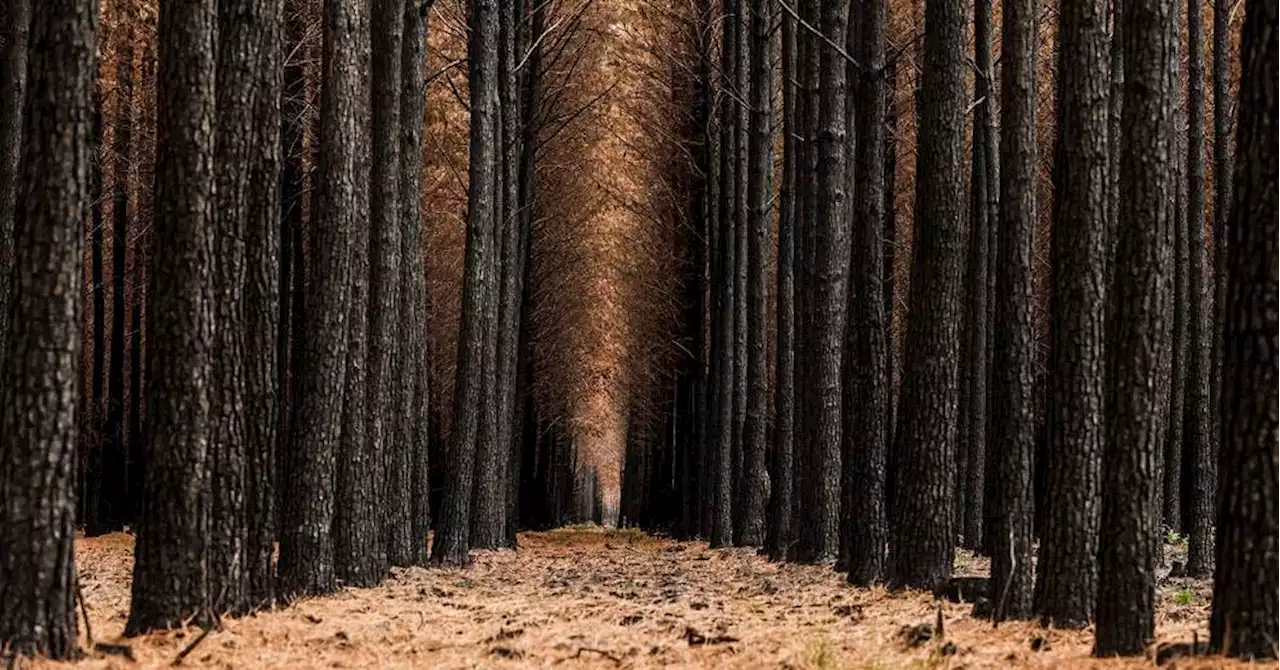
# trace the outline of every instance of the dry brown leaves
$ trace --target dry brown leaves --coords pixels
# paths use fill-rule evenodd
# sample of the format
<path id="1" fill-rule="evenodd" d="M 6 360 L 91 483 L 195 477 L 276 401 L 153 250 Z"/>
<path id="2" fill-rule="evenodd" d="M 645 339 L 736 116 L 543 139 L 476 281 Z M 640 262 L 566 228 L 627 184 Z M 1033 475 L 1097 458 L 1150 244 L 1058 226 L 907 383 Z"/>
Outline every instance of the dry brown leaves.
<path id="1" fill-rule="evenodd" d="M 899 634 L 903 627 L 934 622 L 939 606 L 929 595 L 853 588 L 829 568 L 770 563 L 749 550 L 709 550 L 704 543 L 673 542 L 635 532 L 579 528 L 521 535 L 521 550 L 479 554 L 468 570 L 399 569 L 378 589 L 348 589 L 330 597 L 305 600 L 279 610 L 225 621 L 180 663 L 187 668 L 461 668 L 487 667 L 716 668 L 1064 667 L 1150 667 L 1148 661 L 1090 659 L 1091 631 L 1046 630 L 1030 623 L 1006 623 L 997 628 L 969 616 L 968 605 L 941 604 L 950 656 L 936 639 L 908 649 Z M 79 541 L 78 557 L 84 591 L 96 641 L 130 645 L 137 663 L 96 651 L 77 665 L 81 668 L 168 667 L 200 631 L 192 629 L 121 639 L 127 613 L 132 541 L 126 534 Z M 1206 639 L 1207 598 L 1194 590 L 1188 603 L 1183 588 L 1162 587 L 1158 638 L 1190 642 L 1193 632 Z M 1180 660 L 1178 667 L 1227 667 L 1220 659 L 1197 659 L 1192 666 Z M 1047 649 L 1032 651 L 1037 637 L 1048 642 Z"/>

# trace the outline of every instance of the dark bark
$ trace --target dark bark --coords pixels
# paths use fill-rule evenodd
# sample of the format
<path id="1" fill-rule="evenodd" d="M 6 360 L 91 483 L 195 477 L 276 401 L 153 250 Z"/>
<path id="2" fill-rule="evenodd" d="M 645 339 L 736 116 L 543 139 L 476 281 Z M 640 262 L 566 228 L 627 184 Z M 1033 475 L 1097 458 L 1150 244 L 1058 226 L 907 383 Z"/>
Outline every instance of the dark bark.
<path id="1" fill-rule="evenodd" d="M 214 612 L 244 612 L 254 604 L 250 599 L 250 573 L 255 572 L 256 599 L 270 594 L 270 504 L 274 497 L 270 471 L 276 419 L 274 411 L 276 258 L 277 221 L 278 117 L 278 76 L 279 26 L 282 8 L 280 1 L 219 0 L 217 100 L 217 195 L 214 266 L 214 310 L 216 321 L 211 392 L 209 589 Z M 251 546 L 249 512 L 251 499 L 255 520 Z"/>
<path id="2" fill-rule="evenodd" d="M 1244 658 L 1275 659 L 1280 565 L 1278 548 L 1277 473 L 1277 352 L 1277 95 L 1275 84 L 1280 73 L 1276 47 L 1277 11 L 1275 2 L 1251 0 L 1247 3 L 1242 42 L 1241 81 L 1236 146 L 1240 148 L 1234 179 L 1234 199 L 1226 229 L 1230 234 L 1225 328 L 1220 468 L 1222 483 L 1217 511 L 1217 542 L 1210 646 L 1215 652 Z"/>
<path id="3" fill-rule="evenodd" d="M 401 452 L 399 463 L 411 470 L 408 494 L 412 500 L 409 523 L 410 556 L 413 564 L 424 565 L 428 557 L 426 538 L 429 528 L 428 418 L 427 409 L 429 366 L 426 349 L 426 286 L 420 205 L 422 156 L 421 143 L 425 112 L 427 16 L 432 2 L 404 1 L 404 30 L 402 44 L 400 113 L 401 131 L 400 163 L 401 295 L 405 304 L 399 324 L 401 360 L 397 362 L 398 378 L 395 411 L 400 414 L 397 424 L 397 443 L 392 448 Z"/>
<path id="4" fill-rule="evenodd" d="M 411 532 L 412 502 L 412 479 L 411 448 L 396 435 L 397 419 L 402 402 L 393 403 L 397 393 L 406 389 L 399 383 L 398 368 L 413 369 L 412 357 L 403 355 L 401 345 L 410 334 L 399 334 L 399 320 L 403 314 L 412 320 L 413 308 L 408 295 L 402 293 L 402 195 L 400 191 L 402 130 L 401 126 L 403 38 L 406 0 L 378 0 L 372 4 L 372 148 L 370 212 L 368 339 L 368 377 L 366 391 L 364 453 L 374 474 L 370 522 L 383 527 L 379 541 L 385 545 L 373 554 L 385 553 L 388 563 L 402 567 L 412 564 L 413 540 Z"/>
<path id="5" fill-rule="evenodd" d="M 238 612 L 266 605 L 273 600 L 276 480 L 275 453 L 279 422 L 277 340 L 279 312 L 280 212 L 280 134 L 281 58 L 284 4 L 282 0 L 221 0 L 220 10 L 218 174 L 219 182 L 218 234 L 242 236 L 244 249 L 235 251 L 244 270 L 236 277 L 229 256 L 217 259 L 219 282 L 235 281 L 218 290 L 219 311 L 231 308 L 230 294 L 239 293 L 239 316 L 218 317 L 218 346 L 232 345 L 240 350 L 233 356 L 224 350 L 215 366 L 237 365 L 237 380 L 223 375 L 218 382 L 233 381 L 219 392 L 241 393 L 244 400 L 226 395 L 214 411 L 227 413 L 221 420 L 239 422 L 222 436 L 243 441 L 241 446 L 212 444 L 215 453 L 223 447 L 223 458 L 214 457 L 216 469 L 231 466 L 237 458 L 243 498 L 234 502 L 230 496 L 237 483 L 224 478 L 225 489 L 216 488 L 213 518 L 215 543 L 236 553 L 211 554 L 210 590 L 216 611 Z M 214 470 L 214 485 L 231 473 Z M 240 333 L 227 333 L 239 321 Z M 222 239 L 220 246 L 227 250 L 230 240 Z M 216 558 L 227 562 L 215 566 Z"/>
<path id="6" fill-rule="evenodd" d="M 1077 628 L 1087 626 L 1093 615 L 1097 589 L 1097 548 L 1101 506 L 1100 489 L 1104 428 L 1104 341 L 1108 166 L 1107 146 L 1109 77 L 1106 26 L 1107 6 L 1106 0 L 1068 0 L 1060 6 L 1058 58 L 1060 82 L 1058 102 L 1060 175 L 1062 180 L 1054 205 L 1052 348 L 1047 426 L 1049 442 L 1045 497 L 1048 501 L 1037 568 L 1035 611 L 1052 625 Z"/>
<path id="7" fill-rule="evenodd" d="M 491 286 L 494 282 L 495 175 L 498 165 L 494 140 L 499 118 L 497 87 L 498 61 L 498 13 L 496 0 L 475 0 L 471 5 L 469 20 L 468 62 L 470 87 L 470 126 L 468 212 L 461 325 L 458 340 L 457 370 L 455 382 L 453 424 L 448 452 L 448 467 L 440 510 L 440 521 L 432 548 L 432 563 L 447 565 L 460 565 L 469 562 L 469 539 L 471 528 L 472 481 L 476 466 L 480 400 L 484 385 L 491 383 L 482 374 L 485 341 L 492 331 L 489 323 Z"/>
<path id="8" fill-rule="evenodd" d="M 1107 437 L 1103 463 L 1103 502 L 1099 558 L 1099 580 L 1095 656 L 1141 655 L 1154 632 L 1154 588 L 1160 512 L 1160 461 L 1167 424 L 1168 394 L 1164 381 L 1171 359 L 1171 325 L 1173 222 L 1167 195 L 1173 186 L 1171 168 L 1173 101 L 1171 84 L 1176 70 L 1173 47 L 1177 34 L 1177 13 L 1172 0 L 1127 0 L 1123 19 L 1124 57 L 1123 143 L 1121 148 L 1119 234 L 1116 279 L 1114 346 L 1108 348 L 1109 386 Z"/>
<path id="9" fill-rule="evenodd" d="M 280 357 L 278 350 L 280 304 L 290 299 L 279 287 L 281 247 L 284 243 L 279 204 L 282 157 L 280 139 L 284 13 L 284 0 L 262 0 L 256 19 L 257 56 L 256 60 L 253 135 L 258 150 L 250 167 L 249 199 L 251 216 L 246 241 L 245 314 L 246 318 L 245 365 L 246 422 L 246 567 L 250 608 L 269 606 L 273 602 L 275 575 L 273 557 L 275 549 L 278 481 L 277 458 L 282 397 L 287 388 L 279 379 Z"/>
<path id="10" fill-rule="evenodd" d="M 897 249 L 896 185 L 898 120 L 896 99 L 897 83 L 897 58 L 891 58 L 885 63 L 884 75 L 886 91 L 885 101 L 884 166 L 884 216 L 882 237 L 883 255 L 882 287 L 884 299 L 884 310 L 887 378 L 886 419 L 886 445 L 893 445 L 896 410 L 897 368 L 895 361 L 895 331 L 893 324 L 896 305 L 895 291 L 896 279 L 895 260 Z M 889 491 L 892 482 L 892 470 L 889 466 L 891 454 L 886 459 L 886 471 L 885 493 L 886 505 L 892 500 Z"/>
<path id="11" fill-rule="evenodd" d="M 807 483 L 800 495 L 804 522 L 798 528 L 797 561 L 821 563 L 837 558 L 841 500 L 842 422 L 841 367 L 845 320 L 847 274 L 849 269 L 849 225 L 846 201 L 848 147 L 845 122 L 846 70 L 842 56 L 829 47 L 814 45 L 818 52 L 819 90 L 815 100 L 818 110 L 816 159 L 821 168 L 814 176 L 817 206 L 813 220 L 814 263 L 810 273 L 811 282 L 804 289 L 810 293 L 803 308 L 806 315 L 805 349 L 808 360 L 805 383 L 809 388 L 803 438 L 810 457 L 803 472 Z M 829 40 L 843 43 L 847 29 L 849 2 L 824 3 L 821 9 L 821 31 Z"/>
<path id="12" fill-rule="evenodd" d="M 1213 132 L 1213 157 L 1214 193 L 1213 212 L 1214 286 L 1213 311 L 1210 321 L 1212 329 L 1209 393 L 1209 436 L 1212 453 L 1211 461 L 1215 466 L 1220 453 L 1222 379 L 1224 354 L 1223 327 L 1227 295 L 1227 255 L 1229 247 L 1226 225 L 1229 219 L 1233 184 L 1233 149 L 1231 131 L 1230 14 L 1231 8 L 1228 0 L 1213 0 L 1213 20 L 1214 24 L 1212 76 L 1214 101 Z"/>
<path id="13" fill-rule="evenodd" d="M 1187 207 L 1189 259 L 1189 325 L 1186 403 L 1184 410 L 1184 451 L 1189 466 L 1184 474 L 1188 482 L 1183 493 L 1189 504 L 1182 521 L 1189 540 L 1187 570 L 1190 575 L 1203 577 L 1211 574 L 1213 559 L 1213 518 L 1216 488 L 1216 472 L 1211 445 L 1209 410 L 1209 392 L 1211 356 L 1211 302 L 1205 228 L 1205 196 L 1204 41 L 1203 0 L 1188 0 L 1188 81 L 1186 99 L 1188 129 L 1187 142 Z"/>
<path id="14" fill-rule="evenodd" d="M 370 394 L 370 321 L 371 317 L 370 270 L 374 262 L 370 248 L 374 236 L 370 214 L 372 199 L 368 191 L 372 186 L 372 164 L 371 107 L 364 102 L 371 100 L 371 81 L 367 76 L 358 79 L 359 102 L 356 108 L 354 214 L 349 250 L 350 271 L 347 296 L 346 353 L 341 438 L 336 467 L 336 495 L 333 528 L 334 563 L 336 576 L 346 584 L 354 586 L 373 586 L 379 582 L 386 570 L 386 556 L 379 507 L 382 479 L 381 455 L 373 452 L 368 433 L 371 413 L 377 410 Z M 357 52 L 356 72 L 370 72 L 372 68 L 371 30 L 372 26 L 371 4 L 363 8 L 353 30 Z"/>
<path id="15" fill-rule="evenodd" d="M 738 21 L 730 16 L 722 20 L 721 67 L 722 78 L 719 99 L 719 171 L 718 188 L 719 206 L 711 272 L 716 314 L 712 329 L 714 433 L 712 454 L 709 460 L 711 524 L 708 541 L 713 548 L 732 544 L 732 499 L 733 487 L 732 468 L 734 412 L 735 289 L 734 278 L 736 263 L 736 155 L 737 149 L 735 128 L 737 103 L 732 95 Z"/>
<path id="16" fill-rule="evenodd" d="M 305 304 L 301 320 L 294 323 L 300 334 L 301 351 L 295 367 L 299 394 L 292 411 L 280 532 L 279 585 L 281 597 L 328 593 L 336 589 L 333 526 L 335 470 L 343 439 L 344 405 L 348 353 L 347 342 L 349 285 L 353 275 L 351 253 L 360 222 L 357 198 L 357 143 L 362 135 L 358 124 L 362 116 L 360 99 L 361 25 L 365 23 L 363 3 L 346 0 L 325 0 L 323 79 L 320 114 L 320 142 L 315 183 L 314 225 L 310 238 Z"/>
<path id="17" fill-rule="evenodd" d="M 159 60 L 155 184 L 155 248 L 148 315 L 152 337 L 148 341 L 148 440 L 144 509 L 135 549 L 130 615 L 125 629 L 128 636 L 182 625 L 193 620 L 199 626 L 212 622 L 207 566 L 210 529 L 209 455 L 214 314 L 212 253 L 215 204 L 214 143 L 216 2 L 206 1 L 163 5 L 159 21 Z"/>
<path id="18" fill-rule="evenodd" d="M 930 590 L 950 577 L 954 553 L 952 495 L 958 392 L 959 325 L 965 233 L 960 201 L 954 196 L 962 190 L 962 161 L 967 93 L 964 48 L 967 30 L 962 4 L 937 0 L 926 1 L 921 89 L 918 93 L 919 125 L 915 216 L 917 231 L 901 397 L 895 436 L 894 492 L 891 498 L 891 584 Z"/>
<path id="19" fill-rule="evenodd" d="M 1004 0 L 1001 93 L 1002 120 L 999 225 L 1000 247 L 995 268 L 996 296 L 993 324 L 995 344 L 992 365 L 991 431 L 996 449 L 988 457 L 996 459 L 995 522 L 987 531 L 992 535 L 991 599 L 995 621 L 1030 617 L 1034 582 L 1031 550 L 1033 518 L 1032 479 L 1036 421 L 1033 407 L 1035 339 L 1031 312 L 1032 298 L 1031 253 L 1036 222 L 1035 171 L 1037 157 L 1035 111 L 1036 106 L 1037 0 Z"/>
<path id="20" fill-rule="evenodd" d="M 113 201 L 111 347 L 109 362 L 106 417 L 102 441 L 103 488 L 98 515 L 101 530 L 121 531 L 126 517 L 127 497 L 127 454 L 124 411 L 125 393 L 125 282 L 128 239 L 129 176 L 133 101 L 132 81 L 133 65 L 133 36 L 132 16 L 126 3 L 125 10 L 128 19 L 120 28 L 116 57 L 115 121 L 112 149 L 117 164 L 111 197 Z"/>
<path id="21" fill-rule="evenodd" d="M 777 257 L 775 382 L 774 391 L 774 440 L 769 472 L 770 492 L 765 550 L 772 560 L 785 559 L 793 539 L 791 520 L 793 486 L 795 383 L 795 238 L 797 218 L 796 193 L 797 144 L 796 139 L 796 24 L 792 17 L 785 14 L 782 18 L 781 64 L 783 159 L 779 203 Z"/>
<path id="22" fill-rule="evenodd" d="M 33 4 L 31 42 L 28 73 L 32 94 L 25 102 L 25 148 L 17 186 L 13 279 L 12 329 L 4 345 L 0 455 L 0 552 L 0 647 L 10 653 L 70 660 L 79 655 L 75 603 L 77 588 L 74 552 L 77 387 L 80 364 L 82 301 L 83 224 L 88 213 L 90 148 L 88 138 L 96 64 L 97 11 L 89 0 L 58 0 Z"/>
<path id="23" fill-rule="evenodd" d="M 14 263 L 15 207 L 21 176 L 19 160 L 23 149 L 23 114 L 26 96 L 29 32 L 31 20 L 31 0 L 9 0 L 4 23 L 0 28 L 4 51 L 0 60 L 0 278 L 10 277 Z M 4 344 L 9 329 L 10 307 L 12 299 L 12 281 L 0 281 L 0 357 L 7 351 Z"/>
<path id="24" fill-rule="evenodd" d="M 503 109 L 503 148 L 502 181 L 508 226 L 502 249 L 504 256 L 499 323 L 498 443 L 505 456 L 502 470 L 506 496 L 505 528 L 500 546 L 516 547 L 516 506 L 520 466 L 516 438 L 520 407 L 517 378 L 522 350 L 522 325 L 530 307 L 525 300 L 524 286 L 527 278 L 531 220 L 523 210 L 529 205 L 520 198 L 521 169 L 534 170 L 533 164 L 524 169 L 524 153 L 533 151 L 537 144 L 523 142 L 522 127 L 526 122 L 519 83 L 520 74 L 516 69 L 526 47 L 521 28 L 523 21 L 522 2 L 512 2 L 510 21 L 503 17 L 506 35 L 502 38 L 500 60 L 500 98 Z"/>
<path id="25" fill-rule="evenodd" d="M 851 310 L 847 327 L 856 343 L 845 366 L 855 371 L 852 385 L 843 389 L 846 405 L 844 437 L 848 445 L 845 467 L 852 479 L 849 582 L 865 587 L 885 578 L 888 531 L 884 493 L 886 473 L 888 373 L 886 316 L 882 284 L 884 247 L 880 240 L 885 219 L 884 168 L 885 105 L 890 91 L 883 78 L 888 7 L 884 0 L 872 0 L 861 5 L 857 58 L 862 66 L 854 70 L 860 79 L 854 104 L 856 112 L 856 173 L 860 175 L 855 188 L 850 275 Z"/>
<path id="26" fill-rule="evenodd" d="M 735 510 L 741 519 L 735 543 L 739 546 L 757 546 L 763 544 L 765 537 L 765 497 L 769 482 L 765 464 L 769 395 L 767 345 L 767 298 L 765 288 L 765 257 L 771 252 L 773 147 L 772 112 L 773 85 L 772 80 L 773 55 L 771 26 L 774 9 L 771 0 L 753 0 L 750 9 L 750 42 L 751 58 L 747 204 L 748 218 L 748 246 L 746 294 L 747 316 L 745 330 L 747 338 L 747 409 L 743 432 L 743 460 L 741 490 Z"/>
<path id="27" fill-rule="evenodd" d="M 957 469 L 965 474 L 957 485 L 957 521 L 964 546 L 974 550 L 982 548 L 983 512 L 989 417 L 988 410 L 991 371 L 988 344 L 992 334 L 990 321 L 993 309 L 988 288 L 993 281 L 991 243 L 996 221 L 999 186 L 996 171 L 997 141 L 995 131 L 995 73 L 991 60 L 991 0 L 976 0 L 974 5 L 975 53 L 974 98 L 978 103 L 974 110 L 970 191 L 970 229 L 966 286 L 966 334 L 961 346 L 966 354 L 962 357 L 960 431 L 957 440 L 966 444 L 957 450 Z"/>
<path id="28" fill-rule="evenodd" d="M 732 442 L 732 496 L 731 510 L 734 544 L 741 544 L 744 528 L 745 429 L 748 410 L 748 274 L 751 219 L 748 190 L 750 165 L 750 128 L 751 52 L 752 34 L 750 16 L 750 0 L 732 0 L 732 14 L 725 19 L 735 24 L 735 38 L 733 42 L 733 82 L 730 86 L 726 111 L 734 116 L 735 161 L 733 186 L 734 246 L 733 284 L 734 288 Z"/>

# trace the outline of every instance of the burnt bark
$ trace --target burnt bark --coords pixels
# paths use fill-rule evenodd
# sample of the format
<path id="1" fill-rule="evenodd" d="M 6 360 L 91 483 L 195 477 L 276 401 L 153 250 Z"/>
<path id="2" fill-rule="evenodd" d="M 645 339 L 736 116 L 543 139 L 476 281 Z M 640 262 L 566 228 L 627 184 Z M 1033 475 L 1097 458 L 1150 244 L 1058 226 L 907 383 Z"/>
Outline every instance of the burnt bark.
<path id="1" fill-rule="evenodd" d="M 988 529 L 992 541 L 990 593 L 994 620 L 1028 618 L 1031 610 L 1034 581 L 1031 548 L 1034 513 L 1032 481 L 1036 420 L 1033 406 L 1035 339 L 1031 313 L 1032 299 L 1031 255 L 1036 218 L 1035 171 L 1037 157 L 1035 112 L 1037 97 L 1036 56 L 1038 50 L 1036 0 L 1004 0 L 1002 24 L 1002 116 L 999 227 L 1000 246 L 995 271 L 994 356 L 992 363 L 992 400 L 991 429 L 996 449 L 988 456 L 996 461 L 994 525 Z"/>
<path id="2" fill-rule="evenodd" d="M 399 324 L 401 360 L 397 362 L 398 380 L 394 407 L 399 416 L 394 450 L 401 451 L 398 462 L 411 470 L 408 494 L 411 498 L 409 526 L 410 555 L 413 565 L 424 565 L 428 559 L 426 538 L 429 530 L 428 416 L 427 411 L 429 364 L 425 343 L 427 313 L 424 256 L 420 205 L 422 157 L 421 146 L 425 107 L 425 59 L 430 1 L 410 0 L 403 3 L 405 16 L 401 59 L 401 103 L 400 189 L 401 261 L 400 292 L 405 304 Z"/>
<path id="3" fill-rule="evenodd" d="M 1187 206 L 1189 261 L 1189 326 L 1186 393 L 1184 412 L 1184 453 L 1187 466 L 1184 473 L 1184 502 L 1188 503 L 1182 521 L 1188 536 L 1188 575 L 1203 577 L 1211 574 L 1213 559 L 1213 513 L 1216 490 L 1216 472 L 1211 445 L 1209 409 L 1209 385 L 1211 358 L 1211 301 L 1206 243 L 1204 77 L 1204 39 L 1203 0 L 1187 0 L 1188 82 L 1186 92 L 1187 125 Z"/>
<path id="4" fill-rule="evenodd" d="M 1119 236 L 1116 270 L 1114 339 L 1108 348 L 1109 382 L 1107 437 L 1103 460 L 1103 493 L 1095 656 L 1140 655 L 1154 632 L 1154 590 L 1161 498 L 1160 464 L 1167 425 L 1169 394 L 1164 382 L 1171 359 L 1171 311 L 1174 225 L 1167 195 L 1172 187 L 1173 81 L 1176 70 L 1173 42 L 1177 39 L 1176 3 L 1169 0 L 1126 0 L 1123 19 L 1124 59 L 1123 142 L 1121 146 Z"/>
<path id="5" fill-rule="evenodd" d="M 751 58 L 747 204 L 748 218 L 748 248 L 746 293 L 747 315 L 747 409 L 743 433 L 743 463 L 737 511 L 741 518 L 740 531 L 735 539 L 738 546 L 757 546 L 763 544 L 765 537 L 765 498 L 769 482 L 765 466 L 769 394 L 767 344 L 767 297 L 765 287 L 766 256 L 772 249 L 772 184 L 773 162 L 772 102 L 773 94 L 772 70 L 773 64 L 772 31 L 773 3 L 769 0 L 752 0 L 750 11 L 750 42 Z"/>
<path id="6" fill-rule="evenodd" d="M 401 191 L 402 101 L 402 64 L 406 0 L 378 0 L 372 5 L 372 152 L 370 208 L 368 351 L 364 453 L 374 474 L 374 488 L 370 522 L 383 528 L 377 541 L 384 545 L 373 554 L 384 553 L 390 565 L 405 566 L 412 564 L 413 540 L 411 531 L 412 503 L 412 481 L 411 448 L 396 435 L 396 424 L 402 402 L 392 402 L 405 389 L 399 382 L 398 368 L 414 369 L 411 356 L 402 355 L 401 346 L 410 334 L 399 335 L 400 318 L 413 318 L 413 307 L 407 294 L 402 294 L 403 231 Z"/>
<path id="7" fill-rule="evenodd" d="M 1277 95 L 1275 84 L 1280 71 L 1277 54 L 1277 8 L 1275 2 L 1248 0 L 1242 42 L 1241 83 L 1236 146 L 1240 148 L 1234 178 L 1234 200 L 1227 229 L 1230 235 L 1225 329 L 1220 468 L 1223 483 L 1218 503 L 1216 561 L 1210 647 L 1216 652 L 1244 658 L 1275 659 L 1280 565 L 1278 548 L 1277 479 L 1277 316 Z"/>
<path id="8" fill-rule="evenodd" d="M 467 239 L 464 265 L 463 306 L 459 337 L 454 399 L 453 425 L 448 452 L 447 472 L 441 503 L 440 521 L 432 548 L 432 563 L 459 566 L 468 562 L 473 478 L 476 467 L 480 399 L 485 385 L 491 382 L 482 375 L 484 349 L 493 329 L 489 323 L 494 269 L 495 191 L 498 164 L 494 140 L 499 119 L 497 87 L 498 61 L 498 10 L 496 0 L 474 0 L 469 15 L 468 65 L 470 78 L 470 129 Z"/>
<path id="9" fill-rule="evenodd" d="M 343 438 L 344 394 L 349 353 L 347 346 L 349 284 L 353 275 L 351 255 L 359 225 L 356 175 L 360 112 L 361 25 L 365 20 L 363 3 L 347 0 L 325 0 L 323 76 L 320 116 L 320 141 L 315 182 L 314 226 L 311 232 L 304 311 L 294 324 L 301 336 L 301 351 L 295 367 L 299 394 L 292 411 L 280 530 L 279 587 L 282 598 L 327 593 L 336 590 L 333 525 L 335 472 Z"/>
<path id="10" fill-rule="evenodd" d="M 1104 427 L 1105 274 L 1109 167 L 1107 145 L 1109 76 L 1106 27 L 1107 7 L 1105 0 L 1068 0 L 1061 5 L 1058 52 L 1060 80 L 1058 110 L 1061 189 L 1054 201 L 1055 242 L 1052 248 L 1053 323 L 1047 428 L 1049 441 L 1045 497 L 1049 501 L 1040 546 L 1035 599 L 1035 611 L 1054 626 L 1086 627 L 1093 616 L 1097 589 L 1097 548 L 1101 505 L 1100 490 Z"/>
<path id="11" fill-rule="evenodd" d="M 954 196 L 962 190 L 962 160 L 967 92 L 964 49 L 967 31 L 963 5 L 942 0 L 926 0 L 922 83 L 917 95 L 919 126 L 916 195 L 916 250 L 912 277 L 901 396 L 895 435 L 894 493 L 891 498 L 891 584 L 930 590 L 950 577 L 954 555 L 953 500 L 958 384 L 959 322 L 961 303 L 965 232 L 961 203 Z"/>
<path id="12" fill-rule="evenodd" d="M 891 92 L 884 79 L 887 3 L 883 0 L 862 3 L 856 57 L 862 67 L 854 69 L 859 78 L 854 103 L 856 118 L 855 172 L 859 175 L 855 189 L 849 285 L 852 298 L 847 325 L 855 344 L 845 365 L 854 372 L 852 385 L 843 389 L 846 405 L 843 439 L 847 442 L 845 469 L 852 477 L 850 525 L 849 582 L 866 587 L 885 578 L 888 534 L 885 495 L 886 462 L 888 437 L 888 347 L 882 271 L 885 248 L 881 241 L 885 217 L 884 174 L 885 101 Z"/>
<path id="13" fill-rule="evenodd" d="M 15 207 L 21 176 L 19 160 L 23 150 L 24 107 L 26 96 L 29 33 L 31 22 L 31 0 L 10 0 L 7 4 L 7 12 L 0 30 L 0 36 L 3 40 L 3 56 L 0 60 L 0 277 L 10 277 L 14 263 Z M 4 355 L 12 301 L 12 281 L 0 281 L 0 356 Z"/>
<path id="14" fill-rule="evenodd" d="M 31 86 L 23 114 L 25 146 L 13 213 L 16 232 L 11 312 L 15 315 L 5 346 L 0 418 L 4 439 L 0 443 L 0 587 L 0 647 L 13 654 L 72 659 L 78 655 L 75 597 L 77 592 L 74 553 L 77 380 L 80 374 L 83 228 L 89 205 L 89 130 L 96 62 L 97 7 L 89 0 L 56 0 L 31 6 L 31 44 L 28 75 Z"/>
<path id="15" fill-rule="evenodd" d="M 770 491 L 765 551 L 772 560 L 785 559 L 793 537 L 791 513 L 793 494 L 793 471 L 795 436 L 795 265 L 797 209 L 796 85 L 796 24 L 792 17 L 785 15 L 781 18 L 782 136 L 783 157 L 779 200 L 776 287 L 776 332 L 774 404 L 774 439 L 769 471 Z"/>
<path id="16" fill-rule="evenodd" d="M 368 435 L 371 413 L 377 410 L 370 394 L 370 269 L 374 262 L 370 251 L 373 235 L 370 213 L 372 180 L 370 159 L 372 154 L 372 126 L 370 77 L 360 77 L 357 83 L 358 101 L 355 112 L 354 177 L 354 203 L 349 251 L 350 270 L 347 297 L 346 352 L 341 437 L 336 467 L 336 495 L 333 528 L 334 565 L 337 578 L 352 586 L 373 586 L 379 582 L 386 570 L 386 556 L 378 504 L 382 481 L 381 455 L 372 452 Z M 372 72 L 371 25 L 371 4 L 362 8 L 353 30 L 357 72 Z"/>
<path id="17" fill-rule="evenodd" d="M 142 521 L 138 529 L 127 636 L 182 625 L 192 620 L 199 626 L 212 622 L 207 566 L 210 528 L 209 455 L 214 314 L 212 253 L 215 209 L 214 139 L 216 2 L 208 1 L 163 5 L 159 21 L 159 63 L 154 207 L 155 247 L 151 278 L 148 351 L 147 464 Z"/>

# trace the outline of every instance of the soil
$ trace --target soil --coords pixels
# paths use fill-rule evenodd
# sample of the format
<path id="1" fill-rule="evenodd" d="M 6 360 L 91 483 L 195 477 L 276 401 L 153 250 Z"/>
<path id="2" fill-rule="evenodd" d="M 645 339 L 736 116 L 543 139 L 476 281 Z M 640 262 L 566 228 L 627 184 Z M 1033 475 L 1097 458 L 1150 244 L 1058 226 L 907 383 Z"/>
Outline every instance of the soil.
<path id="1" fill-rule="evenodd" d="M 1149 659 L 1091 659 L 1092 631 L 1047 630 L 1029 622 L 992 623 L 971 617 L 971 605 L 937 601 L 930 594 L 853 588 L 828 567 L 771 563 L 748 549 L 710 550 L 705 543 L 672 541 L 636 532 L 583 527 L 520 535 L 520 550 L 478 553 L 469 569 L 397 569 L 376 589 L 347 589 L 328 597 L 302 600 L 279 609 L 223 621 L 176 664 L 193 668 L 666 668 L 813 668 L 1152 667 Z M 169 667 L 202 632 L 193 628 L 122 639 L 128 608 L 132 536 L 116 534 L 78 541 L 77 557 L 94 643 L 118 646 L 95 650 L 82 638 L 88 654 L 75 668 Z M 1208 585 L 1168 578 L 1161 587 L 1157 637 L 1161 642 L 1207 640 Z M 1236 663 L 1204 657 L 1176 660 L 1176 667 L 1230 667 Z M 984 561 L 962 553 L 957 560 L 957 574 L 982 574 Z M 933 635 L 940 611 L 945 635 Z M 40 660 L 34 668 L 66 667 Z"/>

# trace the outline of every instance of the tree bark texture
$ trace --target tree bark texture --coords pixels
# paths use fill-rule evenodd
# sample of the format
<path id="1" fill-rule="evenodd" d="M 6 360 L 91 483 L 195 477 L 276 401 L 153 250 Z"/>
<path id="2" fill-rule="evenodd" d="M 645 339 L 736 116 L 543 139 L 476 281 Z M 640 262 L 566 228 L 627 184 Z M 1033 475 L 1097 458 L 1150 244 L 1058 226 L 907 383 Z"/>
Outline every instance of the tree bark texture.
<path id="1" fill-rule="evenodd" d="M 0 453 L 0 577 L 0 646 L 12 653 L 70 660 L 78 655 L 75 597 L 77 592 L 74 553 L 77 388 L 81 361 L 83 230 L 89 206 L 90 120 L 96 65 L 97 4 L 86 0 L 54 0 L 18 10 L 19 16 L 32 9 L 30 58 L 27 62 L 32 95 L 26 98 L 21 131 L 4 128 L 8 139 L 26 136 L 21 173 L 16 178 L 13 220 L 16 237 L 12 271 L 14 320 L 4 349 Z"/>
<path id="2" fill-rule="evenodd" d="M 894 492 L 891 499 L 891 584 L 930 590 L 950 577 L 954 555 L 953 494 L 958 387 L 959 321 L 961 303 L 965 232 L 962 208 L 955 195 L 962 191 L 962 161 L 967 93 L 965 56 L 966 22 L 962 4 L 940 0 L 926 0 L 921 88 L 918 92 L 919 128 L 915 214 L 917 229 L 901 395 L 895 437 Z"/>
<path id="3" fill-rule="evenodd" d="M 209 459 L 214 314 L 212 261 L 215 200 L 214 144 L 216 3 L 212 0 L 162 5 L 159 21 L 159 60 L 155 184 L 155 247 L 149 296 L 147 405 L 148 445 L 143 517 L 137 536 L 130 615 L 125 628 L 128 635 L 183 625 L 193 619 L 199 625 L 211 624 L 208 573 L 210 488 Z"/>

